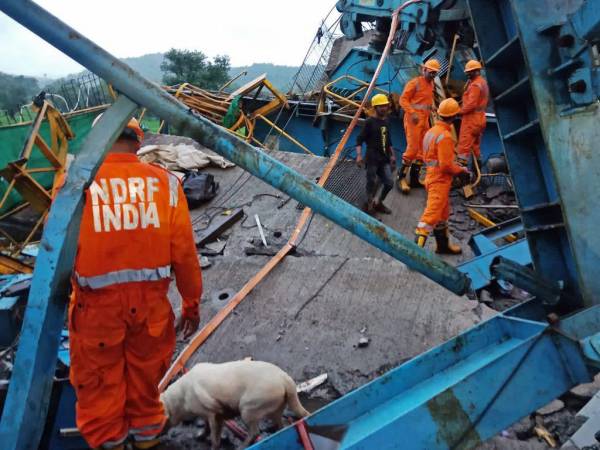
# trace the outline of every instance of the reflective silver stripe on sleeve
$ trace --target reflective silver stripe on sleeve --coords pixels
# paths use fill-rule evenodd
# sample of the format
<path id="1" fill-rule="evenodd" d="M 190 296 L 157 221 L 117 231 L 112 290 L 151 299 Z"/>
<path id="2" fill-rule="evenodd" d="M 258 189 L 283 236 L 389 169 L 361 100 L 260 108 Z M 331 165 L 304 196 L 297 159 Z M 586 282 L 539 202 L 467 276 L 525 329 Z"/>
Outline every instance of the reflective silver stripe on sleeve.
<path id="1" fill-rule="evenodd" d="M 434 139 L 436 135 L 432 132 L 428 132 L 425 136 L 425 137 L 423 141 L 423 148 L 425 153 L 427 153 L 429 151 L 432 140 Z"/>
<path id="2" fill-rule="evenodd" d="M 430 161 L 425 163 L 426 167 L 437 167 L 439 165 L 438 161 Z"/>
<path id="3" fill-rule="evenodd" d="M 100 289 L 108 286 L 125 283 L 151 281 L 156 281 L 169 278 L 171 274 L 171 266 L 167 265 L 151 269 L 147 268 L 141 269 L 126 269 L 117 271 L 109 272 L 105 274 L 89 277 L 85 277 L 75 274 L 75 277 L 80 287 L 95 289 Z"/>
<path id="4" fill-rule="evenodd" d="M 176 207 L 178 203 L 178 184 L 179 182 L 176 176 L 170 173 L 169 174 L 169 193 L 170 191 L 169 203 L 171 207 Z"/>
<path id="5" fill-rule="evenodd" d="M 435 141 L 436 144 L 438 144 L 444 139 L 444 135 L 443 133 L 439 135 L 438 135 Z"/>

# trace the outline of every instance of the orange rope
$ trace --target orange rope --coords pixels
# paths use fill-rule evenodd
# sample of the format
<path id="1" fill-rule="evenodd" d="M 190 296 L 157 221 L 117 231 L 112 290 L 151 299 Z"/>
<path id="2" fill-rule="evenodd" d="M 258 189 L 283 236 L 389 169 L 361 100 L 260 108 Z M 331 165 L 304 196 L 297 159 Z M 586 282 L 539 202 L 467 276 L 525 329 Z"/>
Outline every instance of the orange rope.
<path id="1" fill-rule="evenodd" d="M 275 256 L 253 277 L 245 284 L 242 288 L 192 339 L 176 359 L 159 384 L 159 391 L 163 391 L 174 377 L 180 373 L 189 359 L 214 331 L 247 296 L 296 246 L 299 238 L 312 212 L 310 208 L 305 208 L 289 240 Z M 394 36 L 398 26 L 398 17 L 400 12 L 409 5 L 422 2 L 424 0 L 409 0 L 402 5 L 393 13 L 391 27 L 387 42 L 375 72 L 361 103 L 321 176 L 318 185 L 323 186 L 329 177 L 361 115 L 379 76 L 385 61 L 391 49 Z"/>

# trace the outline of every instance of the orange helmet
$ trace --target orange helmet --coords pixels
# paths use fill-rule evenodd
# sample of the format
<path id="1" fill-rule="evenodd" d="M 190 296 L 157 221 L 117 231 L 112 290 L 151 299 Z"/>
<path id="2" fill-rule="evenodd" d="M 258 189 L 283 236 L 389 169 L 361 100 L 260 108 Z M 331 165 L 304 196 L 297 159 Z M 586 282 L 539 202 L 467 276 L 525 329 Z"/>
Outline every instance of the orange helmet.
<path id="1" fill-rule="evenodd" d="M 464 71 L 466 73 L 476 70 L 481 70 L 482 66 L 480 62 L 476 60 L 470 60 L 466 63 Z"/>
<path id="2" fill-rule="evenodd" d="M 144 132 L 141 127 L 137 119 L 132 117 L 126 126 L 119 138 L 123 138 L 135 140 L 141 143 L 144 138 Z M 93 121 L 92 126 L 96 125 L 102 115 L 103 114 L 99 114 Z"/>
<path id="3" fill-rule="evenodd" d="M 444 117 L 452 117 L 457 115 L 460 111 L 460 107 L 457 101 L 452 98 L 449 98 L 442 101 L 439 106 L 437 112 L 439 116 Z"/>
<path id="4" fill-rule="evenodd" d="M 434 59 L 431 59 L 427 61 L 421 66 L 431 71 L 435 72 L 439 72 L 441 68 L 441 66 L 438 60 Z"/>

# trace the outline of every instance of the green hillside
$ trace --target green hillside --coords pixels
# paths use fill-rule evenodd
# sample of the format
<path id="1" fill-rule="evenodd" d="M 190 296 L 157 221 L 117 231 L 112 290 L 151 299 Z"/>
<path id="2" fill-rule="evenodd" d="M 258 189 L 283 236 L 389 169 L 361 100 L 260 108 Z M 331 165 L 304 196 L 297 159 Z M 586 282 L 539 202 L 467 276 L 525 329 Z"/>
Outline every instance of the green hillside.
<path id="1" fill-rule="evenodd" d="M 299 67 L 277 65 L 266 63 L 256 63 L 249 66 L 239 67 L 232 67 L 229 74 L 232 78 L 241 72 L 248 71 L 247 75 L 239 80 L 236 84 L 240 85 L 253 79 L 267 72 L 267 78 L 279 89 L 285 91 L 288 87 L 298 68 Z M 163 53 L 146 54 L 140 57 L 124 58 L 123 61 L 130 65 L 144 76 L 153 81 L 160 83 L 162 80 L 162 73 L 160 69 L 160 65 L 163 59 Z"/>

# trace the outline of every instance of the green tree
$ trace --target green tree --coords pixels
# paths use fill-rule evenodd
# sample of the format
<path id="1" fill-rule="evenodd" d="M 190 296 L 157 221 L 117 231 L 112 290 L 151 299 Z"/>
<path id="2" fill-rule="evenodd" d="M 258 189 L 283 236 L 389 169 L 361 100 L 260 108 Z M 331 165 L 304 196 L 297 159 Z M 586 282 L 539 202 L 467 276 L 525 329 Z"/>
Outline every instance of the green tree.
<path id="1" fill-rule="evenodd" d="M 187 82 L 205 89 L 213 90 L 217 89 L 228 80 L 230 65 L 229 57 L 224 55 L 215 57 L 212 61 L 201 51 L 195 51 L 172 49 L 166 53 L 163 61 L 160 67 L 163 73 L 163 82 L 168 85 L 172 85 Z"/>
<path id="2" fill-rule="evenodd" d="M 29 103 L 32 99 L 40 90 L 37 80 L 35 78 L 22 76 L 15 76 L 0 72 L 0 110 L 6 110 L 12 116 L 18 113 L 22 105 Z"/>

